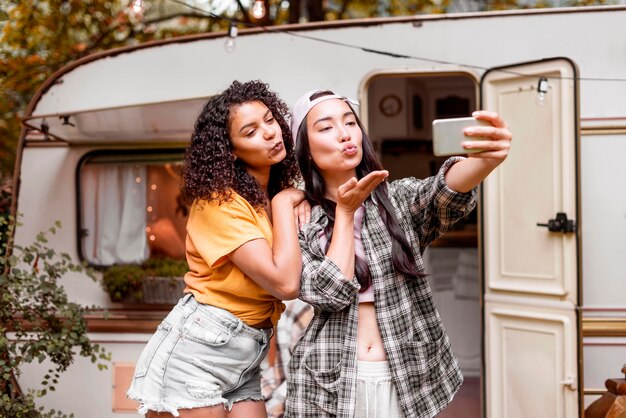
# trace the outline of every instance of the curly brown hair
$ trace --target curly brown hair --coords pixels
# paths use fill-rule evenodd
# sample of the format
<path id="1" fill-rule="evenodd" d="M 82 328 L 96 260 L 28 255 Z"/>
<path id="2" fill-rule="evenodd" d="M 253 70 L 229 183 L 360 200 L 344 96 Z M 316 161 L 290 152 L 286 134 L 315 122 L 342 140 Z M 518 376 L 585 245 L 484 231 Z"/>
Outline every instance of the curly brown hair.
<path id="1" fill-rule="evenodd" d="M 185 151 L 185 163 L 183 179 L 183 191 L 186 201 L 190 204 L 196 200 L 217 201 L 222 202 L 230 199 L 232 191 L 238 193 L 254 207 L 258 209 L 265 205 L 274 195 L 285 188 L 295 185 L 299 178 L 299 170 L 296 162 L 292 136 L 286 118 L 289 113 L 287 105 L 263 82 L 256 80 L 243 83 L 235 81 L 223 92 L 210 98 L 196 121 L 190 144 Z M 233 107 L 251 101 L 260 101 L 270 110 L 281 129 L 286 155 L 285 159 L 271 167 L 267 196 L 253 176 L 248 173 L 242 162 L 234 158 L 233 150 L 229 134 L 230 114 Z"/>

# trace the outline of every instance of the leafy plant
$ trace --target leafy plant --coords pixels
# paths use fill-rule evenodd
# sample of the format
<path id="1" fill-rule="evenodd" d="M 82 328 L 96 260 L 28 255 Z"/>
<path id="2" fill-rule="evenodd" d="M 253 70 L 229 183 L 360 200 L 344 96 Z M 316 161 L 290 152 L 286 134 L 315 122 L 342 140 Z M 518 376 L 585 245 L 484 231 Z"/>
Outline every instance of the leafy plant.
<path id="1" fill-rule="evenodd" d="M 155 258 L 146 260 L 142 265 L 115 265 L 107 268 L 103 274 L 103 286 L 109 294 L 112 300 L 117 302 L 130 300 L 133 301 L 141 301 L 144 295 L 144 285 L 147 277 L 165 277 L 170 278 L 169 282 L 172 288 L 176 288 L 177 282 L 176 278 L 181 277 L 188 271 L 187 261 L 168 258 Z"/>
<path id="2" fill-rule="evenodd" d="M 0 171 L 0 218 L 5 219 L 10 215 L 11 204 L 12 190 L 12 179 L 10 176 L 6 176 Z M 0 225 L 0 244 L 6 242 L 7 236 L 6 237 L 7 227 L 7 223 Z"/>
<path id="3" fill-rule="evenodd" d="M 109 294 L 112 301 L 118 302 L 128 298 L 141 299 L 142 295 L 141 287 L 141 283 L 146 274 L 139 265 L 114 265 L 107 269 L 103 274 L 102 282 L 105 289 Z"/>
<path id="4" fill-rule="evenodd" d="M 110 360 L 110 354 L 101 346 L 91 343 L 87 336 L 86 307 L 70 301 L 60 280 L 69 273 L 85 272 L 90 278 L 95 279 L 92 271 L 72 262 L 68 253 L 58 253 L 48 246 L 48 236 L 55 233 L 61 225 L 58 221 L 48 230 L 38 234 L 34 243 L 26 246 L 11 245 L 16 222 L 12 217 L 0 216 L 0 231 L 4 231 L 0 253 L 0 266 L 2 272 L 0 282 L 0 416 L 17 417 L 38 417 L 67 416 L 59 411 L 44 411 L 43 407 L 37 408 L 35 404 L 37 398 L 45 396 L 49 391 L 54 391 L 61 374 L 69 367 L 77 354 L 91 359 L 100 370 L 108 368 L 104 362 Z M 48 359 L 53 365 L 44 376 L 39 389 L 31 389 L 23 394 L 17 384 L 21 366 L 36 361 L 40 363 Z M 6 335 L 11 332 L 11 339 Z"/>

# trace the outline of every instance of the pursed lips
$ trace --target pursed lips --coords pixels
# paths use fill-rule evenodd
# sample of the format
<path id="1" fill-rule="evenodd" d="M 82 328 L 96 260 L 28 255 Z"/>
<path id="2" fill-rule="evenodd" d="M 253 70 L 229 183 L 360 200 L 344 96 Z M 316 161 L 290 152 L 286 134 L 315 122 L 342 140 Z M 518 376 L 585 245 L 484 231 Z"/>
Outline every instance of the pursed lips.
<path id="1" fill-rule="evenodd" d="M 345 143 L 342 148 L 342 152 L 350 155 L 355 154 L 357 150 L 357 146 L 353 143 L 349 142 L 350 143 Z"/>
<path id="2" fill-rule="evenodd" d="M 283 144 L 282 142 L 278 142 L 270 148 L 270 152 L 274 152 L 274 153 L 279 151 L 282 150 L 283 146 Z"/>

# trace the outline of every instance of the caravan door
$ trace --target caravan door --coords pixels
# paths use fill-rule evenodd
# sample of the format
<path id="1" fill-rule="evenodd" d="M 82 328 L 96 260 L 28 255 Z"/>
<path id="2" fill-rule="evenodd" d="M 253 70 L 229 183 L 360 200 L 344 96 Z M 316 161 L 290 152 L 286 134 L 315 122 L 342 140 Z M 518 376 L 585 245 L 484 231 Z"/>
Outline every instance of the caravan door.
<path id="1" fill-rule="evenodd" d="M 578 180 L 578 104 L 577 69 L 570 60 L 560 58 L 491 69 L 486 72 L 481 82 L 482 108 L 495 110 L 503 116 L 514 136 L 508 160 L 485 180 L 482 190 L 482 234 L 484 302 L 485 409 L 487 418 L 570 418 L 579 416 L 579 320 L 577 312 L 579 301 Z"/>

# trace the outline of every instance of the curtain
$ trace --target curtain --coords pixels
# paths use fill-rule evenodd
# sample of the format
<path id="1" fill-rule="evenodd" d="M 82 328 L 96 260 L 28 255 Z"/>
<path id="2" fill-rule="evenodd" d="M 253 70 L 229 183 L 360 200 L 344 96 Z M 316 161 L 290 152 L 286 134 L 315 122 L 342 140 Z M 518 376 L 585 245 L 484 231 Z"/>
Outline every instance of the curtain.
<path id="1" fill-rule="evenodd" d="M 83 248 L 86 259 L 92 264 L 105 265 L 142 262 L 150 255 L 146 239 L 147 173 L 146 166 L 130 164 L 93 164 L 85 166 L 81 174 L 83 221 Z"/>

